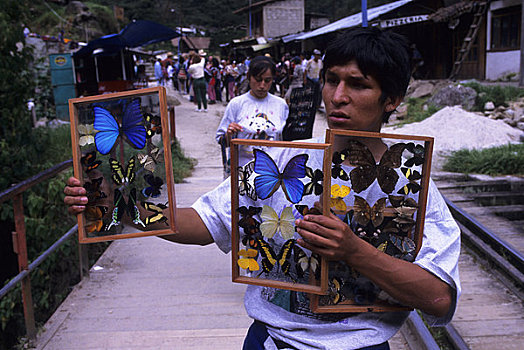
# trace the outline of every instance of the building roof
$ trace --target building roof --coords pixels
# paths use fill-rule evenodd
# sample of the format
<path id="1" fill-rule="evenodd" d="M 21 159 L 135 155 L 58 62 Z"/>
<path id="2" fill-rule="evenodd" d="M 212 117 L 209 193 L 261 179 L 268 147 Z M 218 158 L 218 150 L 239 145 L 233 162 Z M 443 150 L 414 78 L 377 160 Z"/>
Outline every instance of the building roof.
<path id="1" fill-rule="evenodd" d="M 360 25 L 362 22 L 362 12 L 346 17 L 312 31 L 288 35 L 283 37 L 282 39 L 285 43 L 294 40 L 302 40 L 322 35 L 336 31 L 353 27 Z M 414 0 L 399 0 L 394 2 L 375 7 L 367 10 L 368 21 L 374 19 L 384 14 L 413 1 Z"/>

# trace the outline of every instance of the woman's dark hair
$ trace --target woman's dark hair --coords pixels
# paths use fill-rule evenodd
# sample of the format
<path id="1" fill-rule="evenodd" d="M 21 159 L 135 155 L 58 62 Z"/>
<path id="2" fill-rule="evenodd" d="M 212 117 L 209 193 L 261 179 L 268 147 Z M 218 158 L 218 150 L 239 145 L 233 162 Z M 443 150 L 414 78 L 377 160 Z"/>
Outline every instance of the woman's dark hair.
<path id="1" fill-rule="evenodd" d="M 327 46 L 323 62 L 322 78 L 325 78 L 326 71 L 333 66 L 341 66 L 355 60 L 364 76 L 371 76 L 378 81 L 382 92 L 379 102 L 384 103 L 387 98 L 403 98 L 408 87 L 411 73 L 409 47 L 406 39 L 398 34 L 372 27 L 350 29 L 341 34 Z M 386 112 L 382 122 L 387 122 L 392 112 Z"/>
<path id="2" fill-rule="evenodd" d="M 257 56 L 250 61 L 248 70 L 247 75 L 248 78 L 252 77 L 256 77 L 262 74 L 268 70 L 269 70 L 274 78 L 276 75 L 276 69 L 274 61 L 270 58 L 266 56 Z"/>

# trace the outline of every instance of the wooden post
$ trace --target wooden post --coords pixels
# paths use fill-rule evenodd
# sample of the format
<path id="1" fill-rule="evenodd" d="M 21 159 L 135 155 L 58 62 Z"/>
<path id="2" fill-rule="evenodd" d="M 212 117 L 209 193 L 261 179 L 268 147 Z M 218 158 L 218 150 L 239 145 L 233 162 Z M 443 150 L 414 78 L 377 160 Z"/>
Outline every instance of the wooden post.
<path id="1" fill-rule="evenodd" d="M 175 107 L 173 106 L 169 108 L 169 119 L 170 133 L 171 141 L 175 140 L 176 136 L 175 117 Z"/>
<path id="2" fill-rule="evenodd" d="M 28 270 L 29 265 L 28 262 L 26 238 L 26 232 L 24 219 L 23 198 L 21 193 L 13 197 L 13 204 L 15 224 L 15 232 L 13 232 L 13 238 L 14 250 L 18 257 L 19 273 L 24 270 Z M 29 273 L 22 281 L 21 284 L 22 295 L 25 323 L 28 339 L 36 339 L 36 330 L 34 314 L 34 309 L 32 299 L 30 279 Z"/>

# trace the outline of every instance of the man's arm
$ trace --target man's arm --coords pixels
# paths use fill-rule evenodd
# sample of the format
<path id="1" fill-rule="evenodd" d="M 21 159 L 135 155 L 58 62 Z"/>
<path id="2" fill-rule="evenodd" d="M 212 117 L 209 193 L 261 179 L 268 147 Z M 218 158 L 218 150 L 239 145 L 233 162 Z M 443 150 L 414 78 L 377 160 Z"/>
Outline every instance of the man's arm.
<path id="1" fill-rule="evenodd" d="M 207 228 L 196 211 L 191 208 L 177 208 L 175 212 L 176 218 L 176 226 L 178 230 L 177 234 L 158 236 L 162 238 L 176 243 L 200 245 L 206 245 L 214 242 Z M 74 177 L 70 177 L 64 190 L 66 196 L 64 199 L 65 204 L 68 205 L 68 210 L 70 214 L 76 215 L 83 212 L 88 201 L 85 188 L 82 187 L 80 181 Z M 163 213 L 169 218 L 169 214 L 167 210 Z M 166 228 L 159 224 L 158 228 Z M 151 228 L 155 228 L 152 224 Z"/>
<path id="2" fill-rule="evenodd" d="M 318 215 L 308 215 L 302 220 L 296 221 L 297 231 L 303 238 L 297 241 L 302 246 L 331 260 L 342 260 L 367 277 L 392 297 L 402 304 L 419 309 L 429 314 L 439 317 L 445 316 L 451 307 L 453 295 L 451 287 L 434 275 L 415 264 L 392 257 L 380 251 L 354 234 L 349 227 L 334 215 L 330 213 L 329 217 Z"/>

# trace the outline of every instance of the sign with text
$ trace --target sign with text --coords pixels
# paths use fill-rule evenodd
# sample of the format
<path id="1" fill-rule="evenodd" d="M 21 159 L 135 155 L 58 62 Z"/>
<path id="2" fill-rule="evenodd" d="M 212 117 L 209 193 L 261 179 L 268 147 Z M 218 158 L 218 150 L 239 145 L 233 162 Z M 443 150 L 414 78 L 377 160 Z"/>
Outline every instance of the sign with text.
<path id="1" fill-rule="evenodd" d="M 426 21 L 428 20 L 428 15 L 415 15 L 417 16 L 412 16 L 399 18 L 391 19 L 380 21 L 380 27 L 383 28 L 392 27 L 410 24 Z"/>

